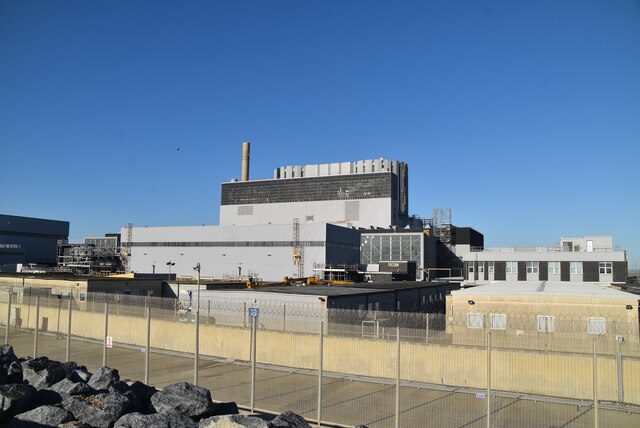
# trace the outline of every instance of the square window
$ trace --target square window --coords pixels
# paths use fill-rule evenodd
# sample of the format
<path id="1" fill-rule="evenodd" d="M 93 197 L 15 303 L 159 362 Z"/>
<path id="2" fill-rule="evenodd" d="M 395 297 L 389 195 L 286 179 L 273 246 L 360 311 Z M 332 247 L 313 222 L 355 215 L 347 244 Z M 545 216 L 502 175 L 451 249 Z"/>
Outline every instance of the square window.
<path id="1" fill-rule="evenodd" d="M 556 261 L 551 261 L 553 262 L 548 262 L 548 274 L 560 274 L 560 262 Z"/>
<path id="2" fill-rule="evenodd" d="M 526 267 L 528 275 L 529 274 L 538 274 L 539 272 L 539 262 L 526 262 Z"/>
<path id="3" fill-rule="evenodd" d="M 582 267 L 583 269 L 582 262 L 570 262 L 570 274 L 583 274 Z"/>
<path id="4" fill-rule="evenodd" d="M 470 313 L 468 314 L 467 315 L 467 327 L 470 328 L 484 328 L 484 314 Z"/>
<path id="5" fill-rule="evenodd" d="M 491 328 L 494 329 L 506 329 L 506 314 L 491 314 Z"/>
<path id="6" fill-rule="evenodd" d="M 611 274 L 612 272 L 612 262 L 599 262 L 599 273 L 602 274 Z"/>
<path id="7" fill-rule="evenodd" d="M 538 325 L 538 331 L 554 331 L 554 317 L 552 316 L 539 316 L 537 317 Z"/>
<path id="8" fill-rule="evenodd" d="M 517 273 L 518 271 L 517 266 L 517 262 L 515 261 L 510 261 L 506 262 L 506 273 Z"/>
<path id="9" fill-rule="evenodd" d="M 593 317 L 588 319 L 588 333 L 593 334 L 605 334 L 606 332 L 606 320 L 603 318 L 593 318 Z"/>

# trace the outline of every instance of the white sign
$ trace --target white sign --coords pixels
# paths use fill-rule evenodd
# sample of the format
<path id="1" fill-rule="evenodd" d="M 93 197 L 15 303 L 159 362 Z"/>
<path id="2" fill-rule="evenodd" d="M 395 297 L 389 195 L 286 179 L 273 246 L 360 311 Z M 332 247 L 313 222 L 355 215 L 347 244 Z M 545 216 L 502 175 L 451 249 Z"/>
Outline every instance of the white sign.
<path id="1" fill-rule="evenodd" d="M 113 346 L 113 338 L 111 336 L 107 336 L 106 339 L 106 347 L 108 348 L 112 348 Z"/>

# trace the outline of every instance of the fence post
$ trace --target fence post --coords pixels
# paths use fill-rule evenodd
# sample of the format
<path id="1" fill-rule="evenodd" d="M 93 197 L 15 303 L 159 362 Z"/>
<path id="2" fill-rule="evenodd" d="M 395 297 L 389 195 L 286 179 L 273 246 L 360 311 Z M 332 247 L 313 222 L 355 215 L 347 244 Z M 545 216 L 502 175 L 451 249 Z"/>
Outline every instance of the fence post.
<path id="1" fill-rule="evenodd" d="M 486 410 L 487 414 L 487 428 L 491 428 L 491 333 L 490 329 L 487 329 L 486 337 L 487 339 L 487 395 L 486 400 L 487 398 L 487 406 Z"/>
<path id="2" fill-rule="evenodd" d="M 151 330 L 150 332 L 151 322 L 151 309 L 148 305 L 146 308 L 146 318 L 147 326 L 146 337 L 145 360 L 145 384 L 149 385 L 150 370 L 149 372 L 150 364 L 150 336 Z"/>
<path id="3" fill-rule="evenodd" d="M 599 426 L 598 396 L 597 391 L 597 365 L 596 342 L 596 338 L 594 334 L 593 341 L 593 349 L 592 368 L 593 390 L 593 396 L 594 418 L 594 428 L 598 428 Z"/>
<path id="4" fill-rule="evenodd" d="M 426 342 L 428 345 L 429 341 L 429 315 L 427 312 L 426 317 Z"/>
<path id="5" fill-rule="evenodd" d="M 199 305 L 199 301 L 196 305 L 196 309 L 195 336 L 195 344 L 194 367 L 194 385 L 198 385 L 199 369 L 199 344 L 200 326 Z"/>
<path id="6" fill-rule="evenodd" d="M 104 314 L 105 315 L 104 322 L 104 336 L 102 345 L 103 347 L 103 366 L 107 366 L 107 351 L 106 342 L 108 334 L 108 303 L 109 302 L 105 301 L 105 305 Z M 106 301 L 106 297 L 105 295 L 105 299 Z"/>
<path id="7" fill-rule="evenodd" d="M 323 341 L 324 323 L 325 322 L 321 321 L 320 326 L 319 347 L 319 351 L 318 390 L 317 416 L 317 426 L 320 427 L 321 426 L 322 412 L 322 393 L 323 371 Z"/>
<path id="8" fill-rule="evenodd" d="M 37 358 L 38 350 L 38 345 L 39 323 L 39 318 L 40 300 L 40 296 L 36 296 L 36 313 L 35 320 L 34 341 L 34 358 Z"/>
<path id="9" fill-rule="evenodd" d="M 400 360 L 401 354 L 400 328 L 398 325 L 396 334 L 397 336 L 397 342 L 396 365 L 396 373 L 395 408 L 395 428 L 399 428 L 400 404 L 400 374 L 401 364 Z"/>
<path id="10" fill-rule="evenodd" d="M 251 412 L 254 412 L 255 406 L 256 375 L 256 317 L 252 315 L 251 336 L 251 389 L 250 406 Z"/>
<path id="11" fill-rule="evenodd" d="M 71 335 L 72 319 L 72 295 L 69 296 L 68 307 L 68 323 L 67 327 L 66 348 L 66 360 L 67 362 L 71 361 L 70 358 L 70 339 Z"/>
<path id="12" fill-rule="evenodd" d="M 284 304 L 283 307 L 283 326 L 282 331 L 285 332 L 286 330 L 286 304 Z"/>
<path id="13" fill-rule="evenodd" d="M 207 300 L 207 325 L 209 325 L 210 321 L 210 305 L 211 301 L 209 300 Z"/>
<path id="14" fill-rule="evenodd" d="M 616 356 L 618 387 L 618 402 L 623 403 L 624 401 L 624 390 L 623 369 L 622 360 L 621 345 L 621 341 L 623 340 L 622 336 L 616 336 L 616 347 L 617 349 Z"/>
<path id="15" fill-rule="evenodd" d="M 12 290 L 11 288 L 8 292 L 8 300 L 7 315 L 7 319 L 5 335 L 5 344 L 9 344 L 9 333 L 11 318 L 12 295 Z"/>

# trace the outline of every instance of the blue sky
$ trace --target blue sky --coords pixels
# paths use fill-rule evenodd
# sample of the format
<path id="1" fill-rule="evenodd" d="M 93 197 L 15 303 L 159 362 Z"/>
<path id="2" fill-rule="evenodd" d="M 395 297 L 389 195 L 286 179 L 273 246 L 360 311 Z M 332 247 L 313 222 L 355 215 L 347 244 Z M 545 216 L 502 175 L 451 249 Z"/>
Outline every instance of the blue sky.
<path id="1" fill-rule="evenodd" d="M 71 240 L 116 231 L 126 222 L 147 226 L 217 224 L 221 182 L 240 176 L 241 142 L 252 141 L 251 178 L 270 178 L 277 166 L 358 160 L 384 157 L 410 163 L 410 212 L 428 217 L 434 208 L 452 207 L 454 223 L 484 232 L 486 245 L 553 245 L 561 236 L 614 235 L 614 244 L 629 251 L 630 267 L 640 263 L 640 200 L 637 193 L 640 132 L 640 1 L 325 1 L 21 1 L 2 0 L 0 12 L 0 213 L 71 221 Z"/>

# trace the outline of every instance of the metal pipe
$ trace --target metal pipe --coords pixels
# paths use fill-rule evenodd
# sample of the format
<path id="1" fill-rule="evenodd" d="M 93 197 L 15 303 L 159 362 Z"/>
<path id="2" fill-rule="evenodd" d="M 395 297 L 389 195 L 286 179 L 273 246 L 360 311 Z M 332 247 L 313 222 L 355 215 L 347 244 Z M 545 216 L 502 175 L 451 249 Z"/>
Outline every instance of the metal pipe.
<path id="1" fill-rule="evenodd" d="M 67 327 L 66 350 L 66 360 L 67 362 L 71 361 L 70 358 L 70 351 L 71 343 L 70 339 L 71 335 L 72 319 L 72 297 L 70 294 L 68 304 L 68 323 Z"/>
<path id="2" fill-rule="evenodd" d="M 249 176 L 250 154 L 250 142 L 243 142 L 242 159 L 242 174 L 241 181 L 249 181 Z"/>
<path id="3" fill-rule="evenodd" d="M 198 385 L 199 367 L 199 340 L 200 318 L 199 314 L 200 292 L 200 283 L 201 267 L 199 262 L 194 269 L 198 271 L 197 283 L 196 304 L 196 309 L 195 338 L 195 350 L 194 373 L 194 385 Z"/>
<path id="4" fill-rule="evenodd" d="M 325 322 L 321 321 L 320 326 L 319 347 L 319 351 L 318 390 L 317 416 L 317 426 L 320 427 L 322 418 L 322 399 L 323 365 L 323 349 L 324 323 Z"/>
<path id="5" fill-rule="evenodd" d="M 401 360 L 400 362 L 401 354 L 400 328 L 398 325 L 397 330 L 397 342 L 396 365 L 396 373 L 395 408 L 395 428 L 399 428 L 400 402 L 400 380 Z"/>
<path id="6" fill-rule="evenodd" d="M 38 345 L 39 323 L 39 317 L 40 301 L 40 297 L 36 295 L 36 314 L 35 321 L 34 342 L 34 353 L 33 357 L 37 359 L 38 351 Z"/>
<path id="7" fill-rule="evenodd" d="M 7 315 L 7 319 L 5 335 L 5 344 L 9 344 L 9 333 L 11 318 L 12 295 L 12 289 L 10 289 L 8 293 L 8 300 Z"/>
<path id="8" fill-rule="evenodd" d="M 107 366 L 107 348 L 106 343 L 108 335 L 108 302 L 105 302 L 105 308 L 104 315 L 105 313 L 104 326 L 104 330 L 103 349 L 103 366 Z"/>
<path id="9" fill-rule="evenodd" d="M 256 318 L 258 317 L 252 316 L 251 341 L 251 392 L 250 403 L 251 411 L 254 412 L 255 408 L 255 402 L 256 380 Z"/>
<path id="10" fill-rule="evenodd" d="M 487 415 L 487 428 L 491 428 L 491 331 L 487 328 L 487 398 L 486 396 L 487 401 L 487 405 L 486 409 Z"/>
<path id="11" fill-rule="evenodd" d="M 597 373 L 597 364 L 596 343 L 596 339 L 594 336 L 593 343 L 593 359 L 592 368 L 593 390 L 593 395 L 594 417 L 594 428 L 598 428 L 599 426 L 598 396 L 597 389 L 597 384 L 598 380 Z"/>
<path id="12" fill-rule="evenodd" d="M 146 315 L 147 329 L 146 336 L 145 359 L 145 384 L 149 385 L 150 369 L 150 345 L 151 323 L 151 308 L 147 306 L 146 311 Z"/>

